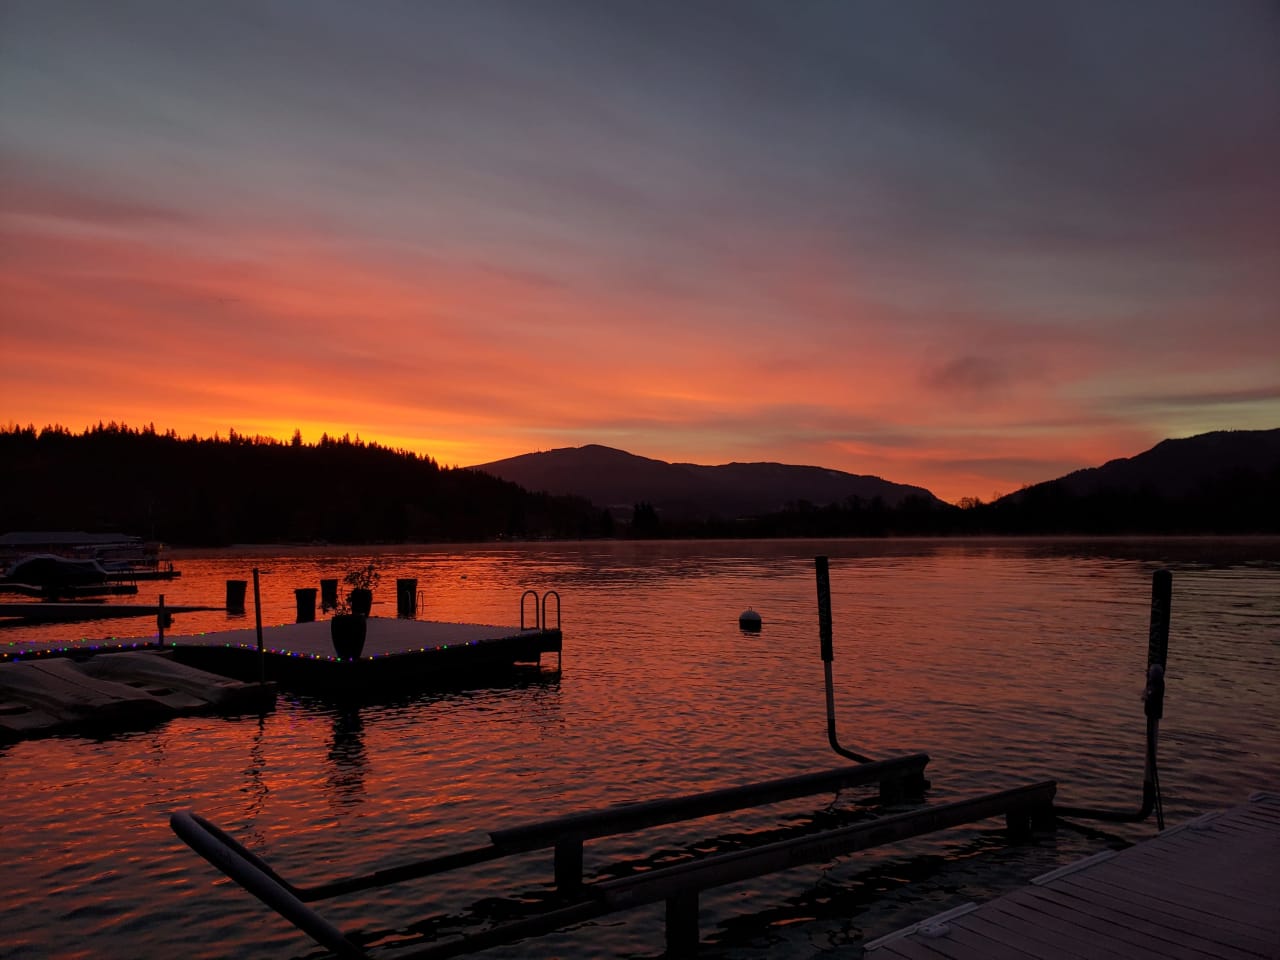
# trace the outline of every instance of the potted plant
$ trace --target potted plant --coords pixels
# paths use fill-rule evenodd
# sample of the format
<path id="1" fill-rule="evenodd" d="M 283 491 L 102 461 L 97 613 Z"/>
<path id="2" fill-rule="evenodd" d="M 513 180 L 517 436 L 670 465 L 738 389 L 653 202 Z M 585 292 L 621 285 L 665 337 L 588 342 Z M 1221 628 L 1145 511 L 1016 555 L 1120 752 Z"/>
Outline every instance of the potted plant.
<path id="1" fill-rule="evenodd" d="M 351 589 L 347 598 L 353 613 L 368 616 L 371 610 L 373 590 L 380 580 L 380 574 L 373 563 L 370 562 L 364 566 L 355 568 L 347 572 L 343 580 Z"/>
<path id="2" fill-rule="evenodd" d="M 355 660 L 361 655 L 366 638 L 367 624 L 366 616 L 352 611 L 349 599 L 340 599 L 330 622 L 331 638 L 336 656 L 343 660 Z"/>

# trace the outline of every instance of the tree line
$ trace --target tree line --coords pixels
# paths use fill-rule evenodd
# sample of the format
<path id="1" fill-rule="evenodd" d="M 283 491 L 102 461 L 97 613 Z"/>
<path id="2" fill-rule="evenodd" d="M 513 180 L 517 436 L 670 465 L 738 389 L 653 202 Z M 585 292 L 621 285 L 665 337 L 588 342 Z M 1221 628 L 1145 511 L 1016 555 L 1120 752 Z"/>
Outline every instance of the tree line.
<path id="1" fill-rule="evenodd" d="M 763 516 L 674 520 L 648 501 L 635 504 L 630 516 L 614 517 L 581 498 L 530 492 L 477 470 L 442 467 L 430 457 L 344 436 L 306 444 L 297 431 L 289 442 L 234 433 L 206 438 L 102 422 L 77 435 L 59 426 L 0 429 L 0 530 L 77 530 L 128 533 L 179 545 L 219 546 L 235 543 L 382 543 L 483 541 L 501 539 L 854 537 L 1091 534 L 1280 534 L 1280 468 L 1225 472 L 1185 496 L 1170 497 L 1153 488 L 1105 489 L 1078 496 L 1058 482 L 1043 483 L 989 503 L 970 498 L 955 506 L 923 497 L 909 497 L 892 507 L 878 498 L 821 505 L 800 501 Z"/>
<path id="2" fill-rule="evenodd" d="M 113 531 L 137 535 L 174 544 L 215 546 L 236 543 L 345 543 L 479 541 L 501 538 L 571 538 L 596 535 L 602 522 L 601 513 L 584 499 L 530 493 L 511 483 L 471 470 L 442 467 L 432 458 L 343 436 L 306 444 L 296 431 L 290 442 L 232 432 L 225 438 L 180 437 L 174 432 L 101 423 L 76 435 L 61 427 L 12 427 L 0 432 L 0 529 Z"/>

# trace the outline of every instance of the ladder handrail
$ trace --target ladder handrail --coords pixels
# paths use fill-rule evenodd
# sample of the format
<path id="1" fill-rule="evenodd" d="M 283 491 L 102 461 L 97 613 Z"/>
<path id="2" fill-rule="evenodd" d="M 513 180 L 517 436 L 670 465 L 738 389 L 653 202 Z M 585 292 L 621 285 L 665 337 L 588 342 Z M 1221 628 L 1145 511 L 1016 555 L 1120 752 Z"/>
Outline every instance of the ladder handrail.
<path id="1" fill-rule="evenodd" d="M 521 631 L 528 629 L 541 629 L 541 619 L 539 605 L 539 598 L 536 590 L 531 589 L 527 589 L 521 594 L 520 605 L 520 627 Z M 533 611 L 535 622 L 533 628 L 527 628 L 525 622 L 526 599 L 530 596 L 533 596 Z"/>
<path id="2" fill-rule="evenodd" d="M 555 611 L 557 616 L 556 630 L 560 629 L 561 604 L 560 597 L 557 591 L 549 590 L 544 593 L 541 600 L 541 627 L 545 630 L 549 630 L 549 620 L 547 616 L 547 598 L 554 597 L 556 601 Z"/>

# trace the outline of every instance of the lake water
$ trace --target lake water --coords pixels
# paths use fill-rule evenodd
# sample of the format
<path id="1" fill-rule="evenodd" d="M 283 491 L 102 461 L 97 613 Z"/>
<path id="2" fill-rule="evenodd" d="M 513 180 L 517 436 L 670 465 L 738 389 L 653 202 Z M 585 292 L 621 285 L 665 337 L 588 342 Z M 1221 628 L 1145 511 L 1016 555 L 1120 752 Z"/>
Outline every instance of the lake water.
<path id="1" fill-rule="evenodd" d="M 230 832 L 298 884 L 482 843 L 487 830 L 602 806 L 841 766 L 827 745 L 812 557 L 830 555 L 840 739 L 871 757 L 928 751 L 931 803 L 1043 779 L 1058 779 L 1061 802 L 1134 808 L 1140 799 L 1144 723 L 1142 703 L 1152 571 L 1173 570 L 1173 608 L 1161 776 L 1166 817 L 1173 823 L 1280 785 L 1280 540 L 605 542 L 362 549 L 252 549 L 175 555 L 181 580 L 143 585 L 140 599 L 221 606 L 225 580 L 261 571 L 265 623 L 293 622 L 294 591 L 372 557 L 384 573 L 374 614 L 394 615 L 394 578 L 417 576 L 429 619 L 516 624 L 522 590 L 558 590 L 563 602 L 564 672 L 501 688 L 429 693 L 352 708 L 286 694 L 266 718 L 188 718 L 105 738 L 59 737 L 0 746 L 0 790 L 7 814 L 0 891 L 0 957 L 315 957 L 310 941 L 218 874 L 170 833 L 167 816 L 193 808 Z M 1065 862 L 1154 834 L 1154 824 L 1065 829 L 1016 846 L 995 820 L 706 893 L 701 903 L 707 957 L 857 957 L 864 940 L 967 901 L 987 899 Z M 339 926 L 412 942 L 500 918 L 551 893 L 550 855 L 542 852 L 318 905 Z M 749 835 L 851 810 L 853 798 L 825 796 L 587 844 L 587 873 L 639 871 L 689 852 L 732 848 Z M 661 906 L 619 914 L 548 937 L 486 952 L 483 957 L 659 957 L 663 948 Z M 148 634 L 151 621 L 107 621 L 0 633 L 0 642 Z M 245 627 L 252 619 L 219 612 L 179 615 L 173 633 Z M 749 606 L 762 613 L 763 632 L 742 634 L 736 619 Z"/>

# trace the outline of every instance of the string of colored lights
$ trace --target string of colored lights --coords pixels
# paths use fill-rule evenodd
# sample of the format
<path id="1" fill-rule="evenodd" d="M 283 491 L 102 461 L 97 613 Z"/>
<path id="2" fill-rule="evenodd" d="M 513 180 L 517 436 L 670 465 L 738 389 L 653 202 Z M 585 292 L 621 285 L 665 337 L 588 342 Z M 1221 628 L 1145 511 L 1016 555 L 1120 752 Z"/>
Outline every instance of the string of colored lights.
<path id="1" fill-rule="evenodd" d="M 0 650 L 0 662 L 37 658 L 45 656 L 64 656 L 78 652 L 91 653 L 145 649 L 158 649 L 158 634 L 148 638 L 139 638 L 135 640 L 121 640 L 115 637 L 94 641 L 84 638 L 78 641 L 70 641 L 64 646 L 45 646 Z M 352 659 L 370 660 L 407 655 L 432 653 L 496 642 L 504 638 L 496 638 L 488 640 L 471 640 L 458 643 L 368 653 Z M 276 647 L 269 647 L 263 651 L 268 654 L 295 658 L 339 662 L 347 662 L 335 655 Z M 240 643 L 204 644 L 180 638 L 167 638 L 164 649 L 180 646 L 235 649 L 257 652 L 256 644 Z M 22 641 L 9 641 L 8 647 L 16 647 Z M 202 633 L 193 636 L 207 636 Z"/>

